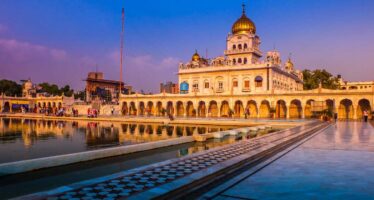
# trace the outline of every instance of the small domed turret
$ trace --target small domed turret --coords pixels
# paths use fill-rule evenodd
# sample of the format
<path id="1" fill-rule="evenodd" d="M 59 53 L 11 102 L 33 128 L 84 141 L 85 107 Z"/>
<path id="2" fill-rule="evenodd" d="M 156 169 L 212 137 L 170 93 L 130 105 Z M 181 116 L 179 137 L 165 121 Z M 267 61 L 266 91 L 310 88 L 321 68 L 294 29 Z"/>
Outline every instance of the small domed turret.
<path id="1" fill-rule="evenodd" d="M 197 50 L 195 50 L 195 52 L 192 57 L 192 61 L 199 61 L 200 60 L 200 56 L 197 52 Z"/>

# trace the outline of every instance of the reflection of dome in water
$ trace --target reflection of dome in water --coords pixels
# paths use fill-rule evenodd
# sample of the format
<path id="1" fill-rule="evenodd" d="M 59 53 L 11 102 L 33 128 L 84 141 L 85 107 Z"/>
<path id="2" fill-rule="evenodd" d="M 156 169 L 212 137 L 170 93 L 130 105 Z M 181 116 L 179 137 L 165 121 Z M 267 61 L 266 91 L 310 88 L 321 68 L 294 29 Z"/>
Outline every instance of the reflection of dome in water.
<path id="1" fill-rule="evenodd" d="M 244 5 L 243 4 L 243 9 L 242 16 L 233 24 L 232 29 L 232 33 L 234 34 L 247 33 L 251 33 L 255 34 L 256 32 L 256 28 L 254 22 L 246 16 L 245 11 Z"/>

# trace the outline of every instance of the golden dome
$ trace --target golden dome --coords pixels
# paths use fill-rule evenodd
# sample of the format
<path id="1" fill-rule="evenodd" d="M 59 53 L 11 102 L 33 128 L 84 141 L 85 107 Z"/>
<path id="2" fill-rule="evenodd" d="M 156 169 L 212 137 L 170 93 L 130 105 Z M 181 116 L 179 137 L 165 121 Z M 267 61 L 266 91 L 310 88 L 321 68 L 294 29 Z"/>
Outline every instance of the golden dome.
<path id="1" fill-rule="evenodd" d="M 200 56 L 197 52 L 197 50 L 196 50 L 192 57 L 192 61 L 199 61 L 200 60 Z"/>
<path id="2" fill-rule="evenodd" d="M 255 34 L 256 32 L 256 28 L 254 22 L 247 17 L 245 13 L 245 6 L 243 3 L 243 9 L 242 16 L 233 24 L 232 28 L 232 32 L 233 34 L 242 33 L 251 33 Z"/>
<path id="3" fill-rule="evenodd" d="M 285 64 L 285 68 L 291 70 L 293 70 L 294 66 L 294 65 L 290 58 L 288 58 L 287 62 Z"/>

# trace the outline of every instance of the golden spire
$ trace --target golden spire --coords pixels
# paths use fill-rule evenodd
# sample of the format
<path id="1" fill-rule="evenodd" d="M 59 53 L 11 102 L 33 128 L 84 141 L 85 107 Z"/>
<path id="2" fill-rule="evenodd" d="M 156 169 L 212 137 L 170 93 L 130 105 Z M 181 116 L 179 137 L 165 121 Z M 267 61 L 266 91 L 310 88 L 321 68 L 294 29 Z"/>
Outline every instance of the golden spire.
<path id="1" fill-rule="evenodd" d="M 243 2 L 242 7 L 242 16 L 233 24 L 232 28 L 232 32 L 233 34 L 242 33 L 251 33 L 255 34 L 256 33 L 256 29 L 255 25 L 252 20 L 249 19 L 246 15 L 245 9 L 245 5 Z"/>

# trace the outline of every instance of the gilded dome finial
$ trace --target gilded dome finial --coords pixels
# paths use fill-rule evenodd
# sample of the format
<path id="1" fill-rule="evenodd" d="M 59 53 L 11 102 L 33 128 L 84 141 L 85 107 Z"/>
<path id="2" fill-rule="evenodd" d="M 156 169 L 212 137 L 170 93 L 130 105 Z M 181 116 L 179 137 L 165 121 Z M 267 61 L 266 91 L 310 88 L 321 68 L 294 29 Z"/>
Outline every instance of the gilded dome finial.
<path id="1" fill-rule="evenodd" d="M 232 28 L 232 32 L 233 34 L 244 33 L 250 33 L 254 34 L 256 33 L 256 29 L 255 25 L 246 15 L 245 9 L 245 5 L 243 2 L 242 7 L 242 16 L 233 24 Z"/>

